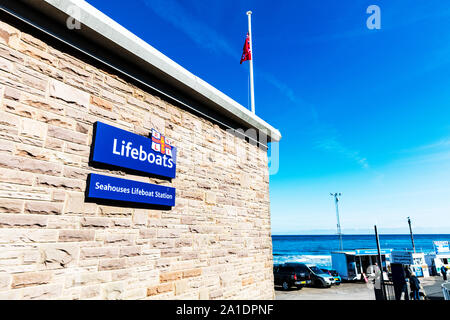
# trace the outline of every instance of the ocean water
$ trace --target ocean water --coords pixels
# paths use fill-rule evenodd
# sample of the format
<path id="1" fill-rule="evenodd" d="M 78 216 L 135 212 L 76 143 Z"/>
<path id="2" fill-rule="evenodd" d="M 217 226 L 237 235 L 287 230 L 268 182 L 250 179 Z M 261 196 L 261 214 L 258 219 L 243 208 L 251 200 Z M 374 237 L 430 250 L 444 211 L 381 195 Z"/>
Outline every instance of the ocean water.
<path id="1" fill-rule="evenodd" d="M 287 262 L 300 262 L 316 264 L 320 267 L 331 267 L 331 252 L 339 250 L 339 241 L 337 235 L 272 235 L 273 249 L 273 256 L 275 264 Z M 344 250 L 365 249 L 377 249 L 375 235 L 343 235 L 343 244 Z M 407 249 L 412 250 L 412 245 L 409 233 L 405 235 L 380 235 L 380 245 L 381 249 L 393 249 L 402 250 Z M 433 241 L 440 241 L 438 240 L 450 241 L 450 234 L 418 234 L 414 236 L 414 240 L 416 251 L 425 252 L 434 252 Z"/>

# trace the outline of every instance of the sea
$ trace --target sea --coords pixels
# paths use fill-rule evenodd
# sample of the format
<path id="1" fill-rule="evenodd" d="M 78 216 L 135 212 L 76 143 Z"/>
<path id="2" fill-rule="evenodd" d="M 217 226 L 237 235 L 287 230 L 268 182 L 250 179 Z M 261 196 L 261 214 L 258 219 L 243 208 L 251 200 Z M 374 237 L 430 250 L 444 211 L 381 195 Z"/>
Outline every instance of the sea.
<path id="1" fill-rule="evenodd" d="M 339 251 L 339 239 L 337 235 L 272 235 L 274 265 L 289 262 L 299 262 L 315 264 L 320 267 L 331 268 L 331 251 Z M 381 249 L 412 250 L 412 244 L 410 234 L 397 234 L 389 235 L 383 234 L 379 236 Z M 343 235 L 343 250 L 368 249 L 375 249 L 377 248 L 375 235 Z M 434 251 L 433 241 L 450 241 L 450 234 L 414 234 L 414 241 L 417 252 L 429 253 Z"/>

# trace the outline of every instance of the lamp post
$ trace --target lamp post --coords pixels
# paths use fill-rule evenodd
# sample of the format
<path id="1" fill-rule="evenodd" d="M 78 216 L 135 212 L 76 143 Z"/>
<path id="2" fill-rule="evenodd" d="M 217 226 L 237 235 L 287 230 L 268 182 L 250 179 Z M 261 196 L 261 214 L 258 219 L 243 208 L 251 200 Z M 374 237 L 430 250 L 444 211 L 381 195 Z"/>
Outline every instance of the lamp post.
<path id="1" fill-rule="evenodd" d="M 383 298 L 383 300 L 387 300 L 386 290 L 384 280 L 384 276 L 382 259 L 380 245 L 378 232 L 376 224 L 374 227 L 376 240 L 377 248 L 377 258 L 381 275 L 380 282 Z"/>
<path id="2" fill-rule="evenodd" d="M 415 245 L 414 240 L 413 234 L 412 230 L 410 217 L 406 218 L 408 219 L 409 228 L 410 232 L 410 235 L 412 243 L 414 253 L 416 253 Z"/>
<path id="3" fill-rule="evenodd" d="M 340 249 L 342 252 L 343 248 L 342 234 L 341 230 L 339 214 L 339 209 L 338 207 L 339 197 L 343 194 L 339 193 L 330 193 L 330 195 L 334 197 L 336 210 L 337 224 L 337 234 L 339 238 L 339 243 Z"/>

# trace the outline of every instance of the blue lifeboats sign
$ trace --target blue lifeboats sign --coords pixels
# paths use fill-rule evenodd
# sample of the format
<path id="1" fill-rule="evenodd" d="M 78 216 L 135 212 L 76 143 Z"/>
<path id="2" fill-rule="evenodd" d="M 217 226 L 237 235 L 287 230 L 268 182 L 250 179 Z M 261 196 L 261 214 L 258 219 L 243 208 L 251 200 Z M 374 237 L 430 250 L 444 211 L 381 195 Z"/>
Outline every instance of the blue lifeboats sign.
<path id="1" fill-rule="evenodd" d="M 116 166 L 122 168 L 129 169 L 164 177 L 175 178 L 176 172 L 176 158 L 177 150 L 169 140 L 155 130 L 152 130 L 152 137 L 150 138 L 126 131 L 106 124 L 101 122 L 96 122 L 94 126 L 93 146 L 92 150 L 91 159 L 94 163 L 98 163 Z"/>
<path id="2" fill-rule="evenodd" d="M 175 188 L 147 183 L 130 180 L 91 173 L 89 174 L 86 194 L 89 199 L 99 199 L 148 204 L 153 205 L 166 206 L 175 207 Z"/>

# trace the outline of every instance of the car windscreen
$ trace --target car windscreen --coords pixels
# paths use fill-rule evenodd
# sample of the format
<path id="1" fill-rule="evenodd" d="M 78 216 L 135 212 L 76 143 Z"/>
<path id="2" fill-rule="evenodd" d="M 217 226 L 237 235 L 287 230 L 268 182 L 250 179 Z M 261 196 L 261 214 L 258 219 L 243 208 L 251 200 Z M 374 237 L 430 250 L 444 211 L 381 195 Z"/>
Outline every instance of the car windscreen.
<path id="1" fill-rule="evenodd" d="M 322 270 L 315 266 L 312 266 L 308 268 L 312 269 L 310 270 L 316 274 L 323 274 L 324 272 Z"/>

